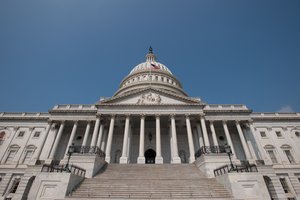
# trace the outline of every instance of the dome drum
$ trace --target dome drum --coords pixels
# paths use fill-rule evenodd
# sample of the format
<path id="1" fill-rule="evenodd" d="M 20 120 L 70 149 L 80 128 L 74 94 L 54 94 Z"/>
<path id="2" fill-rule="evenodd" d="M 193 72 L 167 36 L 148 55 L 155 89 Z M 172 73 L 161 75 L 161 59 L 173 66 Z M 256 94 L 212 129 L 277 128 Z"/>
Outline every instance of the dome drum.
<path id="1" fill-rule="evenodd" d="M 188 96 L 183 90 L 181 84 L 172 73 L 166 66 L 156 61 L 156 56 L 152 52 L 152 48 L 146 56 L 146 62 L 141 63 L 134 67 L 129 74 L 121 83 L 119 89 L 114 96 L 116 96 L 149 86 L 155 88 L 165 90 L 179 95 Z"/>

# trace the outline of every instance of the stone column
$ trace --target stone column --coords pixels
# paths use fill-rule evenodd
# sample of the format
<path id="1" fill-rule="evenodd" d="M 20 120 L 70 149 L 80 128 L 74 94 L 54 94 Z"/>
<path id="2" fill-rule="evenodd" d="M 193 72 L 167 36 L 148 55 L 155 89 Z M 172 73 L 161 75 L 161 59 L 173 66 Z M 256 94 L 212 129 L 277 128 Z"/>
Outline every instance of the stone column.
<path id="1" fill-rule="evenodd" d="M 109 130 L 107 141 L 106 148 L 106 156 L 105 161 L 108 163 L 110 163 L 111 155 L 110 157 L 111 149 L 112 141 L 113 137 L 114 125 L 115 120 L 115 116 L 113 115 L 111 118 Z"/>
<path id="2" fill-rule="evenodd" d="M 85 132 L 83 141 L 82 146 L 86 146 L 87 144 L 87 142 L 90 130 L 91 125 L 91 121 L 88 121 L 87 124 Z"/>
<path id="3" fill-rule="evenodd" d="M 120 159 L 120 163 L 125 164 L 127 164 L 128 160 L 127 150 L 128 144 L 128 143 L 129 128 L 131 127 L 129 127 L 130 117 L 128 116 L 126 116 L 125 126 L 124 135 L 123 142 L 122 155 Z"/>
<path id="4" fill-rule="evenodd" d="M 242 143 L 243 148 L 246 156 L 246 159 L 249 160 L 251 159 L 251 155 L 247 144 L 242 130 L 240 125 L 239 121 L 234 122 L 236 123 L 236 125 L 239 135 L 240 139 Z"/>
<path id="5" fill-rule="evenodd" d="M 194 143 L 194 147 L 195 151 L 199 150 L 200 148 L 198 137 L 198 134 L 196 128 L 192 128 L 193 139 Z"/>
<path id="6" fill-rule="evenodd" d="M 204 142 L 204 146 L 210 146 L 208 135 L 207 131 L 206 126 L 205 120 L 203 114 L 202 116 L 201 114 L 200 119 L 202 130 Z"/>
<path id="7" fill-rule="evenodd" d="M 128 141 L 127 148 L 127 152 L 128 162 L 126 163 L 130 163 L 131 161 L 130 162 L 131 155 L 130 157 L 131 152 L 131 148 L 132 136 L 132 127 L 133 126 L 129 125 L 130 128 L 129 129 Z"/>
<path id="8" fill-rule="evenodd" d="M 96 146 L 100 149 L 101 147 L 101 140 L 102 142 L 103 133 L 104 125 L 102 124 L 100 124 L 100 128 L 97 142 Z"/>
<path id="9" fill-rule="evenodd" d="M 196 125 L 198 137 L 199 143 L 200 148 L 204 146 L 204 143 L 202 133 L 201 128 L 199 123 L 196 124 Z"/>
<path id="10" fill-rule="evenodd" d="M 76 132 L 78 124 L 78 120 L 77 122 L 76 120 L 73 126 L 72 130 L 68 143 L 65 154 L 65 156 L 68 154 L 69 146 L 71 146 L 73 142 Z"/>
<path id="11" fill-rule="evenodd" d="M 158 115 L 156 115 L 156 152 L 155 163 L 158 164 L 163 164 L 163 158 L 161 154 L 161 139 L 160 124 L 160 116 Z"/>
<path id="12" fill-rule="evenodd" d="M 97 137 L 99 128 L 100 121 L 100 117 L 97 117 L 95 124 L 93 133 L 91 142 L 90 146 L 96 146 Z"/>
<path id="13" fill-rule="evenodd" d="M 172 163 L 173 153 L 173 143 L 172 134 L 171 127 L 168 127 L 168 130 L 170 142 L 170 159 Z"/>
<path id="14" fill-rule="evenodd" d="M 108 134 L 108 130 L 105 128 L 104 127 L 103 139 L 101 143 L 101 149 L 104 153 L 106 148 L 106 143 Z"/>
<path id="15" fill-rule="evenodd" d="M 190 152 L 189 163 L 193 163 L 195 160 L 195 152 L 194 148 L 193 139 L 191 127 L 190 119 L 188 115 L 186 117 L 187 136 L 188 136 L 189 152 Z"/>
<path id="16" fill-rule="evenodd" d="M 173 115 L 171 115 L 171 129 L 173 145 L 173 152 L 172 163 L 181 163 L 181 160 L 178 155 L 177 137 L 176 131 L 175 116 Z"/>
<path id="17" fill-rule="evenodd" d="M 52 150 L 49 157 L 51 159 L 53 159 L 57 149 L 62 133 L 64 128 L 65 123 L 63 120 L 60 126 L 59 130 L 54 143 L 52 149 Z"/>
<path id="18" fill-rule="evenodd" d="M 228 144 L 231 148 L 232 154 L 233 152 L 233 157 L 237 158 L 236 157 L 235 150 L 231 139 L 229 131 L 227 125 L 226 121 L 223 121 L 223 126 L 226 138 Z"/>
<path id="19" fill-rule="evenodd" d="M 45 144 L 47 138 L 51 129 L 52 123 L 53 122 L 49 121 L 45 131 L 45 135 L 42 141 L 42 143 L 40 147 L 41 148 L 38 148 L 35 158 L 36 160 L 40 160 L 40 156 L 43 148 Z"/>
<path id="20" fill-rule="evenodd" d="M 219 146 L 218 143 L 218 142 L 215 130 L 214 125 L 213 123 L 215 122 L 211 121 L 210 122 L 210 128 L 212 133 L 213 143 L 214 146 Z"/>
<path id="21" fill-rule="evenodd" d="M 139 150 L 139 155 L 137 161 L 138 164 L 143 164 L 145 163 L 144 150 L 144 145 L 145 129 L 145 116 L 143 115 L 141 116 L 140 127 L 140 133 Z"/>

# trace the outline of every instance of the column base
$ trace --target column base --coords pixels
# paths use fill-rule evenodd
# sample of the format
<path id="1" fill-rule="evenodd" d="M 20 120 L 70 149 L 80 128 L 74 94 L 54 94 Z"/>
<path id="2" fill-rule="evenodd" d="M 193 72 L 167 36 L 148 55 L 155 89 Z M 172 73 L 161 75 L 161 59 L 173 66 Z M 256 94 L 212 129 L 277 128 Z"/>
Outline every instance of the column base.
<path id="1" fill-rule="evenodd" d="M 106 162 L 109 163 L 110 163 L 111 157 L 110 156 L 106 156 L 105 159 Z"/>
<path id="2" fill-rule="evenodd" d="M 178 157 L 173 157 L 171 163 L 174 164 L 180 164 L 181 162 L 181 161 L 180 157 L 176 156 Z"/>
<path id="3" fill-rule="evenodd" d="M 128 162 L 128 157 L 121 157 L 120 160 L 120 164 L 127 164 Z"/>
<path id="4" fill-rule="evenodd" d="M 158 157 L 155 157 L 155 164 L 163 164 L 163 157 L 159 156 L 161 157 L 156 156 Z"/>
<path id="5" fill-rule="evenodd" d="M 139 164 L 145 164 L 145 157 L 138 157 L 137 162 Z"/>
<path id="6" fill-rule="evenodd" d="M 195 161 L 195 157 L 190 157 L 189 159 L 189 163 L 194 163 Z"/>

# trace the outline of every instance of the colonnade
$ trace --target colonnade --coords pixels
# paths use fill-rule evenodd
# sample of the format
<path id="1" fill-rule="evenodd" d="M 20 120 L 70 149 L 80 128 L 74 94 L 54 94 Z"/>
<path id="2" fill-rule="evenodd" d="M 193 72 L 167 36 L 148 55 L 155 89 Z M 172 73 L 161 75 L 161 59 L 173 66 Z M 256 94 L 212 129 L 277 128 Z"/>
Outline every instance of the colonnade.
<path id="1" fill-rule="evenodd" d="M 102 116 L 97 116 L 90 144 L 87 143 L 90 130 L 92 125 L 92 121 L 87 121 L 82 146 L 88 146 L 97 147 L 106 153 L 105 160 L 109 163 L 111 159 L 111 153 L 116 117 L 116 115 L 111 115 L 109 125 L 108 134 L 101 120 Z M 217 136 L 215 129 L 214 121 L 208 121 L 210 129 L 213 144 L 210 144 L 207 127 L 206 126 L 207 122 L 204 115 L 193 116 L 192 117 L 197 120 L 196 126 L 197 134 L 196 134 L 200 147 L 219 146 Z M 170 141 L 171 163 L 182 163 L 178 153 L 178 147 L 175 115 L 170 115 Z M 130 121 L 133 117 L 127 114 L 125 117 L 125 125 L 123 139 L 122 153 L 120 159 L 120 163 L 129 163 L 129 143 Z M 155 115 L 156 145 L 156 151 L 155 164 L 163 164 L 163 159 L 161 149 L 161 115 Z M 184 115 L 188 142 L 189 155 L 189 163 L 195 162 L 195 149 L 192 129 L 190 115 Z M 145 163 L 145 159 L 144 155 L 145 149 L 145 123 L 146 115 L 140 115 L 139 151 L 137 159 L 137 163 Z M 65 125 L 66 121 L 61 121 L 58 130 L 56 130 L 56 137 L 53 143 L 51 151 L 49 155 L 49 159 L 53 159 L 58 148 Z M 235 125 L 247 160 L 251 159 L 252 157 L 239 121 L 235 121 Z M 222 123 L 227 143 L 231 148 L 233 154 L 236 155 L 235 149 L 227 125 L 227 121 L 223 120 Z M 78 126 L 78 121 L 75 121 L 73 125 L 72 129 L 66 150 L 67 154 L 68 147 L 72 145 Z M 49 132 L 50 127 L 45 130 Z"/>

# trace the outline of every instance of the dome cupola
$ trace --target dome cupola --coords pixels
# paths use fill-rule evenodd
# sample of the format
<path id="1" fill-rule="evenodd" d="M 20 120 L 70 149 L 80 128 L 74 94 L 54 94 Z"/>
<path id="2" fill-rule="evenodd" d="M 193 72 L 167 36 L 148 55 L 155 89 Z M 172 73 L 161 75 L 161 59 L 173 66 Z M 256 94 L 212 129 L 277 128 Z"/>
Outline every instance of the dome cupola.
<path id="1" fill-rule="evenodd" d="M 131 71 L 128 76 L 125 77 L 121 83 L 120 87 L 114 96 L 116 96 L 134 91 L 148 87 L 156 88 L 180 95 L 187 96 L 187 95 L 183 90 L 181 84 L 167 67 L 161 63 L 156 61 L 156 56 L 153 52 L 153 50 L 151 46 L 147 55 L 146 56 L 146 61 L 135 66 Z"/>

